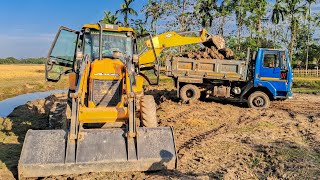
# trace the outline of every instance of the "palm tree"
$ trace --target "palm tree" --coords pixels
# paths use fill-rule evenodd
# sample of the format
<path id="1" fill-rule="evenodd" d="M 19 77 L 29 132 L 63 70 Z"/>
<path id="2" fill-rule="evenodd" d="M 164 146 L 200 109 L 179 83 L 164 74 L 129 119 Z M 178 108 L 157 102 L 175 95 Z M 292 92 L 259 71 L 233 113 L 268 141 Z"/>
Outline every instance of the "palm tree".
<path id="1" fill-rule="evenodd" d="M 144 6 L 142 11 L 145 11 L 146 23 L 150 17 L 151 18 L 150 27 L 155 35 L 156 33 L 157 35 L 157 22 L 160 17 L 165 13 L 168 8 L 168 5 L 166 4 L 162 4 L 162 1 L 158 2 L 154 0 L 150 1 L 149 1 L 147 5 Z"/>
<path id="2" fill-rule="evenodd" d="M 121 8 L 120 9 L 116 11 L 116 14 L 120 13 L 121 14 L 124 16 L 124 24 L 127 28 L 129 25 L 128 18 L 129 14 L 137 16 L 138 15 L 136 11 L 132 8 L 129 6 L 135 1 L 133 0 L 124 0 L 124 4 L 121 4 Z"/>
<path id="3" fill-rule="evenodd" d="M 291 36 L 290 40 L 289 49 L 290 61 L 292 62 L 293 49 L 296 37 L 297 30 L 299 23 L 299 21 L 300 17 L 305 15 L 306 13 L 306 8 L 305 6 L 301 4 L 301 0 L 284 0 L 285 7 L 287 10 L 287 14 L 289 19 L 290 25 Z"/>
<path id="4" fill-rule="evenodd" d="M 271 22 L 275 25 L 274 36 L 274 44 L 276 44 L 277 29 L 277 25 L 278 25 L 280 21 L 284 21 L 284 19 L 287 14 L 288 13 L 286 8 L 282 7 L 281 3 L 280 5 L 280 0 L 277 0 L 273 7 L 271 19 Z"/>
<path id="5" fill-rule="evenodd" d="M 120 24 L 120 22 L 118 20 L 117 16 L 113 14 L 109 11 L 108 12 L 104 11 L 105 16 L 103 17 L 102 22 L 106 24 Z"/>

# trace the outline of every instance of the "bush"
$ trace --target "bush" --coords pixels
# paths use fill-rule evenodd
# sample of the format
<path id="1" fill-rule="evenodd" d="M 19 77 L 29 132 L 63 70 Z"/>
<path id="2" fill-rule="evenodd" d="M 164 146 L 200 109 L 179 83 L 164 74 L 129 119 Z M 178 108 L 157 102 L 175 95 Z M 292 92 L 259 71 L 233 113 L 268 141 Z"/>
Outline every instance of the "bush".
<path id="1" fill-rule="evenodd" d="M 7 57 L 9 58 L 1 59 L 0 57 L 0 64 L 44 64 L 46 60 L 45 58 L 32 58 L 20 59 L 20 60 L 13 57 Z"/>

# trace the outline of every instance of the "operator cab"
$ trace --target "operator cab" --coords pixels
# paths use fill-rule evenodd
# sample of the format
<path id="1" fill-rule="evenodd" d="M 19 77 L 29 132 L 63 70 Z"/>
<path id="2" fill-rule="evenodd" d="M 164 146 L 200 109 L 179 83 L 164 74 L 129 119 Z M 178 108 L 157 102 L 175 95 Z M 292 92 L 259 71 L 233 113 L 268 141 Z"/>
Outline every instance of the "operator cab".
<path id="1" fill-rule="evenodd" d="M 120 59 L 123 63 L 125 57 L 132 57 L 133 55 L 133 31 L 131 28 L 127 28 L 123 30 L 125 31 L 110 31 L 110 29 L 103 29 L 102 36 L 102 48 L 101 52 L 102 54 L 102 58 Z M 87 25 L 82 28 L 84 28 L 83 43 L 84 44 L 83 49 L 84 54 L 86 54 L 90 55 L 93 60 L 98 59 L 99 59 L 99 50 L 100 34 L 99 30 L 95 29 L 88 25 Z"/>
<path id="2" fill-rule="evenodd" d="M 116 25 L 101 24 L 101 27 L 97 24 L 85 24 L 80 32 L 64 27 L 60 28 L 49 52 L 46 67 L 46 80 L 51 81 L 58 82 L 62 75 L 74 72 L 79 68 L 79 63 L 85 55 L 89 55 L 92 62 L 96 60 L 108 58 L 109 59 L 119 60 L 125 64 L 126 59 L 131 59 L 135 53 L 134 33 L 132 28 L 120 27 Z M 100 27 L 102 30 L 102 34 L 100 38 Z"/>

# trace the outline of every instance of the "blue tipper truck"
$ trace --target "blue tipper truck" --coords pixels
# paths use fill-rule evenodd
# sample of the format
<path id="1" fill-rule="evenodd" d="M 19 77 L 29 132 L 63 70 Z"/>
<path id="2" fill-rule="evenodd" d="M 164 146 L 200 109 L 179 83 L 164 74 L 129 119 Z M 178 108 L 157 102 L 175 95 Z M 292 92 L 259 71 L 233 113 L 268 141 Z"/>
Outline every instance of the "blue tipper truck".
<path id="1" fill-rule="evenodd" d="M 180 57 L 174 57 L 166 61 L 166 75 L 173 78 L 177 91 L 177 95 L 181 98 L 183 102 L 189 102 L 198 99 L 202 96 L 207 97 L 213 96 L 214 97 L 231 99 L 240 102 L 247 102 L 249 107 L 254 108 L 269 108 L 271 100 L 284 100 L 292 97 L 292 85 L 293 79 L 292 70 L 288 54 L 286 50 L 274 49 L 260 48 L 255 52 L 251 53 L 248 49 L 246 60 L 230 60 L 208 59 L 195 59 Z"/>

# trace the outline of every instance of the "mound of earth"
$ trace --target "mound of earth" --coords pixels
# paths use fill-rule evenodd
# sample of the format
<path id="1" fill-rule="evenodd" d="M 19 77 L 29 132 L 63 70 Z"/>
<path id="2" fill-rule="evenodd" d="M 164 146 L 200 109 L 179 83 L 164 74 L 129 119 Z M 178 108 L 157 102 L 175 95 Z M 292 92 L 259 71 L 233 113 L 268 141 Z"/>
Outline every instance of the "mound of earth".
<path id="1" fill-rule="evenodd" d="M 294 94 L 294 98 L 290 100 L 273 102 L 270 108 L 262 110 L 249 109 L 245 105 L 213 100 L 199 101 L 189 104 L 181 104 L 175 96 L 175 91 L 170 88 L 157 87 L 148 89 L 146 93 L 154 96 L 158 105 L 157 115 L 161 126 L 173 126 L 179 159 L 177 170 L 153 172 L 100 173 L 88 173 L 80 175 L 50 177 L 46 179 L 180 179 L 218 179 L 222 178 L 230 179 L 320 179 L 320 96 L 308 94 Z M 47 119 L 53 106 L 58 102 L 63 102 L 62 98 L 51 97 L 48 99 L 31 102 L 24 106 L 18 108 L 10 115 L 9 120 L 1 120 L 0 130 L 2 139 L 0 146 L 1 150 L 0 159 L 1 163 L 0 178 L 10 177 L 2 174 L 16 175 L 17 162 L 26 129 L 30 128 L 43 129 L 50 128 Z"/>

